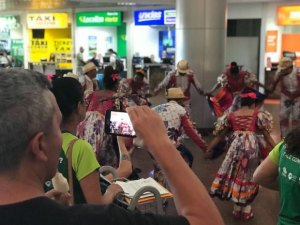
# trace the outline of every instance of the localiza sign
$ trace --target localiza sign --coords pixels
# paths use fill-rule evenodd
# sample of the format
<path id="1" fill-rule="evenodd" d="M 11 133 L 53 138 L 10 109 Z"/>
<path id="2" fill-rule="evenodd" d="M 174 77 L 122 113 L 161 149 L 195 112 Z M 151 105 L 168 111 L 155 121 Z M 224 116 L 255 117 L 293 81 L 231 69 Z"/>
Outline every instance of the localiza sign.
<path id="1" fill-rule="evenodd" d="M 175 24 L 176 22 L 176 11 L 174 10 L 143 10 L 141 11 L 135 11 L 134 13 L 135 25 L 156 25 Z"/>
<path id="2" fill-rule="evenodd" d="M 121 12 L 78 12 L 80 13 L 76 13 L 76 22 L 77 26 L 117 26 L 121 25 Z"/>

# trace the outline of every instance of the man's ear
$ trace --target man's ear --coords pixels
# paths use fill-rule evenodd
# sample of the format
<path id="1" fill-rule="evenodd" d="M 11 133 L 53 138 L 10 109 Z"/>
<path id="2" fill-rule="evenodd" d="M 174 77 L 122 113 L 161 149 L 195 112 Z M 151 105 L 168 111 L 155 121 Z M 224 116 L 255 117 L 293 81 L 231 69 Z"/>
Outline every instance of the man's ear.
<path id="1" fill-rule="evenodd" d="M 36 160 L 46 161 L 48 160 L 47 151 L 46 153 L 47 147 L 46 149 L 45 134 L 42 132 L 38 132 L 38 133 L 34 135 L 34 136 L 31 140 L 29 145 L 30 145 L 31 152 L 34 158 L 38 159 Z"/>

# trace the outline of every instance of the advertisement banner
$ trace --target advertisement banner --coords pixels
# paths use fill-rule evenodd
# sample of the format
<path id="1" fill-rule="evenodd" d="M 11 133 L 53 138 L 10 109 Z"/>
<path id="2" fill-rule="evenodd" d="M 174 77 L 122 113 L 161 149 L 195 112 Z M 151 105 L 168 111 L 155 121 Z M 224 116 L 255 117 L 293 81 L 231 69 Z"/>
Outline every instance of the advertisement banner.
<path id="1" fill-rule="evenodd" d="M 277 52 L 277 46 L 278 32 L 277 30 L 273 30 L 271 31 L 267 31 L 266 38 L 266 52 Z"/>
<path id="2" fill-rule="evenodd" d="M 283 7 L 278 7 L 277 14 L 277 24 L 282 26 L 291 25 L 300 25 L 300 6 L 281 6 Z"/>
<path id="3" fill-rule="evenodd" d="M 141 10 L 143 11 L 138 10 L 140 11 L 135 11 L 134 14 L 135 25 L 143 26 L 156 25 L 160 25 L 175 24 L 176 22 L 176 11 L 174 10 Z"/>
<path id="4" fill-rule="evenodd" d="M 175 58 L 175 30 L 171 30 L 167 31 L 159 31 L 159 54 L 160 58 L 164 58 L 171 59 Z"/>
<path id="5" fill-rule="evenodd" d="M 88 36 L 88 54 L 90 58 L 93 56 L 93 53 L 97 53 L 97 36 Z"/>
<path id="6" fill-rule="evenodd" d="M 11 42 L 11 56 L 13 57 L 14 61 L 14 66 L 17 67 L 23 67 L 24 65 L 24 47 L 23 40 L 21 39 L 12 39 Z"/>
<path id="7" fill-rule="evenodd" d="M 18 16 L 1 16 L 0 19 L 0 32 L 3 33 L 9 33 L 10 29 L 11 30 L 17 29 L 21 27 L 20 22 L 20 17 Z"/>
<path id="8" fill-rule="evenodd" d="M 54 51 L 56 60 L 55 60 L 57 68 L 62 69 L 72 69 L 72 40 L 67 38 L 63 39 L 54 39 Z"/>
<path id="9" fill-rule="evenodd" d="M 72 52 L 72 40 L 67 38 L 63 39 L 54 39 L 54 51 L 57 52 Z"/>
<path id="10" fill-rule="evenodd" d="M 117 26 L 121 25 L 122 20 L 122 16 L 121 12 L 78 12 L 80 13 L 76 13 L 76 25 L 79 26 Z"/>
<path id="11" fill-rule="evenodd" d="M 44 39 L 31 39 L 29 43 L 30 45 L 30 60 L 28 61 L 35 62 L 39 62 L 43 59 L 47 59 L 49 53 L 48 52 L 48 41 Z"/>
<path id="12" fill-rule="evenodd" d="M 164 23 L 165 25 L 170 24 L 176 24 L 176 10 L 164 10 Z"/>
<path id="13" fill-rule="evenodd" d="M 27 25 L 29 29 L 48 29 L 67 28 L 68 26 L 68 14 L 66 13 L 46 13 L 40 14 L 28 14 L 27 17 Z"/>

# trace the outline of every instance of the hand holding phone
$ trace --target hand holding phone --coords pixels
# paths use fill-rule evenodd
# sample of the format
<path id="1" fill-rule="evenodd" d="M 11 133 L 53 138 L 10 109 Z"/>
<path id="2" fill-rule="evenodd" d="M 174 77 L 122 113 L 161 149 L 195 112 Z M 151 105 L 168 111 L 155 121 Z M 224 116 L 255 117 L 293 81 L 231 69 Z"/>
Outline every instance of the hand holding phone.
<path id="1" fill-rule="evenodd" d="M 127 113 L 125 112 L 118 111 L 114 110 L 107 110 L 105 116 L 105 132 L 108 134 L 120 136 L 135 137 L 136 135 L 129 117 Z"/>

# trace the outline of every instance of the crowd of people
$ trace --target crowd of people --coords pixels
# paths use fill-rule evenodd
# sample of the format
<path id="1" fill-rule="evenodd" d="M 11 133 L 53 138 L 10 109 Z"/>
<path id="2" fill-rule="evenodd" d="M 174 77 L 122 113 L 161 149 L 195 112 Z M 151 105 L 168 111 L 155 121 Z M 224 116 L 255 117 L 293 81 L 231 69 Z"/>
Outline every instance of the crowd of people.
<path id="1" fill-rule="evenodd" d="M 300 179 L 298 144 L 300 136 L 298 99 L 300 95 L 299 76 L 290 59 L 284 58 L 280 60 L 276 81 L 270 90 L 265 88 L 266 95 L 260 93 L 257 87 L 265 87 L 257 81 L 255 75 L 239 68 L 237 62 L 232 62 L 219 78 L 211 90 L 205 91 L 198 81 L 195 73 L 190 69 L 188 61 L 180 60 L 177 65 L 155 89 L 153 95 L 157 95 L 159 90 L 165 89 L 167 102 L 152 108 L 147 98 L 150 92 L 143 68 L 135 70 L 133 78 L 121 78 L 120 73 L 113 65 L 105 67 L 103 78 L 104 90 L 97 87 L 95 80 L 97 68 L 93 62 L 86 63 L 77 71 L 79 76 L 71 73 L 63 77 L 50 81 L 43 75 L 33 71 L 21 69 L 6 69 L 0 71 L 0 124 L 2 128 L 0 132 L 0 182 L 0 212 L 6 215 L 0 224 L 39 224 L 44 223 L 53 224 L 58 221 L 52 216 L 54 211 L 65 224 L 224 224 L 219 212 L 211 199 L 212 195 L 233 202 L 233 218 L 249 221 L 255 215 L 251 206 L 258 193 L 260 185 L 280 191 L 280 204 L 279 225 L 300 224 L 300 215 L 297 211 L 298 201 L 294 197 L 300 195 L 299 189 Z M 101 184 L 100 166 L 110 166 L 115 168 L 118 177 L 130 177 L 133 171 L 131 156 L 134 140 L 104 133 L 106 111 L 111 109 L 123 111 L 127 111 L 138 139 L 142 141 L 141 147 L 148 151 L 153 159 L 154 178 L 164 186 L 168 186 L 173 194 L 178 216 L 165 216 L 133 212 L 119 207 L 113 203 L 116 196 L 122 192 L 122 188 L 113 182 L 111 173 L 104 177 L 110 184 L 104 188 Z M 202 151 L 205 158 L 212 158 L 216 147 L 220 142 L 227 153 L 208 191 L 191 170 L 194 156 L 181 140 L 184 134 L 191 138 Z M 190 116 L 189 109 L 192 86 L 202 96 L 207 98 L 216 119 L 213 140 L 207 144 L 194 126 Z M 280 123 L 283 140 L 277 145 L 270 135 L 273 125 L 272 115 L 261 107 L 267 94 L 274 91 L 279 82 L 281 86 L 281 104 Z M 50 181 L 57 171 L 66 177 L 73 191 L 69 193 L 53 192 Z M 116 129 L 124 129 L 125 123 L 115 124 Z M 37 216 L 27 217 L 32 211 L 39 212 Z M 289 129 L 287 125 L 292 125 L 293 129 Z M 79 62 L 82 57 L 78 54 Z"/>

